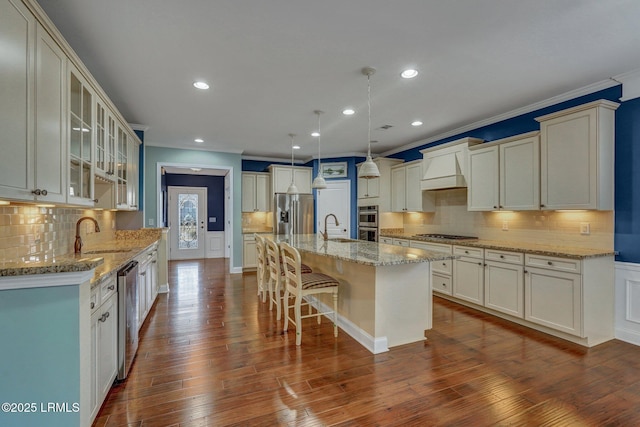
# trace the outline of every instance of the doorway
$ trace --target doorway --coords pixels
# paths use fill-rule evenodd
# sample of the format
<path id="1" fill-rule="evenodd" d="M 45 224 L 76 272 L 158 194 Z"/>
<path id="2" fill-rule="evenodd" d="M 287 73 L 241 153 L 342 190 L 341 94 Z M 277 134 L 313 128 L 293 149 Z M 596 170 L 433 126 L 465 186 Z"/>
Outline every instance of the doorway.
<path id="1" fill-rule="evenodd" d="M 350 238 L 351 210 L 351 182 L 348 180 L 332 180 L 327 182 L 327 188 L 317 190 L 316 207 L 316 229 L 318 233 L 324 230 L 324 222 L 326 215 L 333 213 L 338 219 L 339 225 L 336 225 L 333 217 L 328 218 L 327 225 L 327 229 L 329 237 L 337 237 Z"/>
<path id="2" fill-rule="evenodd" d="M 199 187 L 182 187 L 168 186 L 169 197 L 168 202 L 168 215 L 170 231 L 170 249 L 169 260 L 195 259 L 204 258 L 205 252 L 207 189 Z"/>

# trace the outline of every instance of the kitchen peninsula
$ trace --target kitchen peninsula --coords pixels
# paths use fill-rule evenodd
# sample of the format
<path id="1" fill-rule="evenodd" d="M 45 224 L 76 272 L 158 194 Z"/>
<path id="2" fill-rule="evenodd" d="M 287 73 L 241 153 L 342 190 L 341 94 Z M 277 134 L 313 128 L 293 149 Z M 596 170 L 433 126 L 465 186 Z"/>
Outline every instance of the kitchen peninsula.
<path id="1" fill-rule="evenodd" d="M 451 259 L 452 255 L 412 248 L 408 248 L 373 242 L 347 239 L 330 239 L 326 241 L 319 235 L 271 236 L 279 242 L 286 242 L 298 249 L 304 262 L 316 271 L 330 275 L 340 282 L 338 305 L 338 323 L 341 328 L 374 354 L 387 351 L 391 347 L 423 340 L 425 331 L 432 328 L 432 300 L 431 261 Z M 332 304 L 320 296 L 313 304 L 324 306 L 320 310 L 327 311 Z"/>

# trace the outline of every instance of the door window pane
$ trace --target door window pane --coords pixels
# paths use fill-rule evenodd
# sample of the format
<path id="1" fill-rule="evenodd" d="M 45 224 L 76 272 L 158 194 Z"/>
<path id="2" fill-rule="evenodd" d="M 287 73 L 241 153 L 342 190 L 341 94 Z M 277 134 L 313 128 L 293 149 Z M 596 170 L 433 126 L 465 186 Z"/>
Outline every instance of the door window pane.
<path id="1" fill-rule="evenodd" d="M 198 249 L 198 194 L 178 194 L 179 228 L 179 249 Z"/>

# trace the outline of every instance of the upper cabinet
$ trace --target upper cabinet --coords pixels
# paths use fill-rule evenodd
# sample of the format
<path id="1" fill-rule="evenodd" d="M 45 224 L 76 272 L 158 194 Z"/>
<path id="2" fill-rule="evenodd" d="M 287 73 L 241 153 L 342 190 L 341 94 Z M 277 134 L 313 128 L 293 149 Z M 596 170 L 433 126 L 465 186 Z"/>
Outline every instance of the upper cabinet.
<path id="1" fill-rule="evenodd" d="M 377 158 L 373 160 L 378 167 L 380 173 L 380 177 L 371 179 L 358 178 L 358 187 L 357 191 L 358 197 L 358 206 L 377 205 L 379 212 L 392 212 L 391 199 L 391 167 L 403 163 L 403 160 L 388 158 Z M 360 165 L 357 167 L 359 172 Z"/>
<path id="2" fill-rule="evenodd" d="M 66 198 L 65 185 L 66 154 L 64 116 L 66 58 L 58 45 L 23 4 L 17 0 L 0 0 L 0 58 L 1 91 L 0 106 L 0 145 L 4 153 L 0 164 L 0 197 L 27 201 L 64 202 Z"/>
<path id="3" fill-rule="evenodd" d="M 251 172 L 242 172 L 242 212 L 263 212 L 270 211 L 270 201 L 271 197 L 270 184 L 270 175 L 267 173 Z"/>
<path id="4" fill-rule="evenodd" d="M 94 102 L 95 94 L 83 76 L 71 63 L 69 69 L 69 186 L 68 201 L 72 204 L 93 206 L 93 163 L 95 120 L 95 106 Z"/>
<path id="5" fill-rule="evenodd" d="M 587 209 L 612 210 L 614 206 L 614 157 L 615 111 L 620 104 L 605 100 L 597 101 L 537 118 L 541 127 L 541 209 Z"/>
<path id="6" fill-rule="evenodd" d="M 300 194 L 312 194 L 312 168 L 308 167 L 289 166 L 275 165 L 270 165 L 269 169 L 271 173 L 271 186 L 274 193 L 286 193 L 292 181 L 292 177 L 293 175 L 293 180 Z"/>
<path id="7" fill-rule="evenodd" d="M 538 210 L 540 205 L 539 198 L 539 131 L 529 133 L 469 147 L 469 154 L 468 211 L 519 210 Z"/>
<path id="8" fill-rule="evenodd" d="M 0 198 L 30 202 L 56 203 L 88 207 L 116 208 L 115 188 L 117 127 L 122 118 L 70 47 L 34 1 L 0 0 L 0 81 L 1 94 L 0 103 L 0 145 L 4 153 L 0 158 Z M 125 206 L 129 209 L 137 206 L 138 140 L 128 126 L 121 126 L 137 146 L 128 148 L 128 166 L 136 178 L 130 180 Z M 102 197 L 111 193 L 111 197 Z"/>
<path id="9" fill-rule="evenodd" d="M 435 209 L 435 195 L 431 192 L 423 192 L 420 186 L 423 175 L 422 164 L 422 159 L 405 164 L 396 165 L 391 168 L 391 212 L 433 212 Z"/>

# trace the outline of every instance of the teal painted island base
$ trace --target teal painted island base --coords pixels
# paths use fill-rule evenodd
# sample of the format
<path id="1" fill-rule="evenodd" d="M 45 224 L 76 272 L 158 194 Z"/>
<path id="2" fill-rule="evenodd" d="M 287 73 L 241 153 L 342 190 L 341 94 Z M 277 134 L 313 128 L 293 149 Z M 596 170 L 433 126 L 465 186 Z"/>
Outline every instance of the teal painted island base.
<path id="1" fill-rule="evenodd" d="M 3 406 L 0 412 L 0 426 L 25 427 L 37 426 L 60 427 L 89 426 L 90 362 L 90 281 L 94 273 L 93 269 L 89 271 L 9 277 L 0 277 L 0 340 L 2 347 L 0 354 L 0 402 Z"/>

